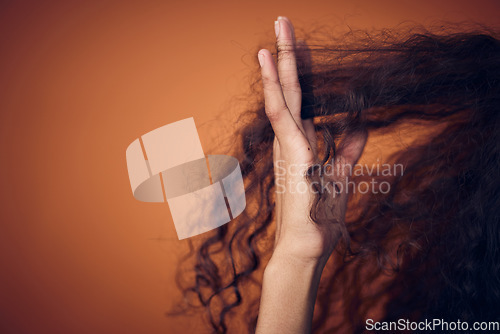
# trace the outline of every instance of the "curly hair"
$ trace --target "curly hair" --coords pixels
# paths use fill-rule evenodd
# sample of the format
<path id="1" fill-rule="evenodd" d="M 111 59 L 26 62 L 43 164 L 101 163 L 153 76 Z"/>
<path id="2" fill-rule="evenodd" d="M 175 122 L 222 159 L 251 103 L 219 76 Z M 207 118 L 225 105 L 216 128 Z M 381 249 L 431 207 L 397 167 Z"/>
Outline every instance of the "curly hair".
<path id="1" fill-rule="evenodd" d="M 313 331 L 326 332 L 362 333 L 367 318 L 389 321 L 437 318 L 447 321 L 500 321 L 500 230 L 498 209 L 500 205 L 500 117 L 500 42 L 492 30 L 474 28 L 468 31 L 460 30 L 381 32 L 373 34 L 354 32 L 326 46 L 309 45 L 313 67 L 299 66 L 299 77 L 303 95 L 302 118 L 313 117 L 321 148 L 319 174 L 310 169 L 309 182 L 320 176 L 334 158 L 340 139 L 350 133 L 362 130 L 370 135 L 365 152 L 370 150 L 372 138 L 386 138 L 386 143 L 396 136 L 406 143 L 395 147 L 384 147 L 383 163 L 404 165 L 404 172 L 385 175 L 354 175 L 353 182 L 358 185 L 369 180 L 388 185 L 386 192 L 352 193 L 345 222 L 341 226 L 343 237 L 324 271 L 316 304 Z M 204 235 L 186 258 L 191 270 L 180 272 L 179 282 L 189 305 L 203 307 L 214 333 L 234 332 L 243 320 L 251 333 L 255 328 L 262 269 L 272 253 L 275 185 L 272 154 L 273 131 L 265 114 L 263 98 L 259 91 L 260 83 L 257 79 L 252 87 L 257 98 L 245 114 L 244 125 L 237 132 L 240 143 L 235 155 L 239 159 L 246 189 L 247 210 L 232 222 Z M 311 217 L 317 224 L 341 224 L 322 218 L 328 193 L 318 192 L 311 209 Z"/>

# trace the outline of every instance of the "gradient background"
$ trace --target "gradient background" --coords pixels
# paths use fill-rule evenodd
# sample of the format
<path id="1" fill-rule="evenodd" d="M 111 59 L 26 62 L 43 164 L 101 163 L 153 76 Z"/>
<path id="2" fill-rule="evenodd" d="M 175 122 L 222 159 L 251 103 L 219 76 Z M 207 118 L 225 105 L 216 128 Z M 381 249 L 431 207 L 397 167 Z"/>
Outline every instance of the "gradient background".
<path id="1" fill-rule="evenodd" d="M 206 332 L 200 324 L 200 317 L 166 318 L 164 313 L 179 294 L 174 285 L 175 261 L 186 250 L 186 243 L 178 241 L 167 205 L 137 202 L 132 196 L 125 161 L 125 148 L 139 136 L 162 125 L 193 116 L 198 127 L 205 153 L 224 153 L 217 143 L 224 138 L 238 109 L 230 97 L 248 90 L 248 73 L 258 69 L 253 52 L 258 43 L 274 43 L 273 22 L 278 15 L 289 16 L 299 29 L 319 24 L 369 28 L 390 27 L 407 20 L 427 24 L 439 19 L 454 21 L 468 19 L 498 27 L 500 1 L 475 0 L 417 1 L 400 0 L 286 1 L 271 3 L 267 1 L 67 1 L 0 1 L 0 333 L 169 333 Z"/>

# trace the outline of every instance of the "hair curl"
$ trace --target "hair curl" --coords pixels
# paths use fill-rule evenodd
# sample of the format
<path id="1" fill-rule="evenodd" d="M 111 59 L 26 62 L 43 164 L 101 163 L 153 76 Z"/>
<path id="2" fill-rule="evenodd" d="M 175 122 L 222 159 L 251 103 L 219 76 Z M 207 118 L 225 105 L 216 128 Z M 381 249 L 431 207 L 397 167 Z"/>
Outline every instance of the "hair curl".
<path id="1" fill-rule="evenodd" d="M 335 151 L 342 136 L 357 131 L 367 131 L 370 137 L 404 135 L 408 142 L 384 158 L 385 162 L 404 165 L 404 175 L 368 176 L 378 182 L 390 182 L 388 193 L 372 193 L 352 195 L 345 223 L 341 226 L 344 236 L 323 274 L 315 310 L 314 331 L 362 333 L 367 317 L 383 320 L 438 318 L 450 321 L 500 321 L 500 229 L 499 225 L 500 135 L 500 43 L 495 32 L 482 28 L 466 32 L 445 30 L 398 33 L 385 31 L 374 34 L 354 32 L 328 46 L 311 46 L 313 68 L 299 67 L 303 99 L 302 117 L 315 117 L 315 126 L 321 141 L 321 162 L 324 166 L 335 158 Z M 236 319 L 243 318 L 252 333 L 255 328 L 261 270 L 272 252 L 273 235 L 274 183 L 272 152 L 273 132 L 265 113 L 262 93 L 259 99 L 245 114 L 247 120 L 238 133 L 241 147 L 233 154 L 239 158 L 246 189 L 247 210 L 232 222 L 204 235 L 189 257 L 195 262 L 190 278 L 183 276 L 180 282 L 188 302 L 204 308 L 214 332 L 224 333 L 238 325 Z M 320 218 L 328 193 L 318 193 L 311 210 L 311 217 L 318 223 L 332 223 Z M 354 182 L 367 181 L 367 176 L 354 176 Z M 260 81 L 256 79 L 253 89 L 258 93 Z"/>

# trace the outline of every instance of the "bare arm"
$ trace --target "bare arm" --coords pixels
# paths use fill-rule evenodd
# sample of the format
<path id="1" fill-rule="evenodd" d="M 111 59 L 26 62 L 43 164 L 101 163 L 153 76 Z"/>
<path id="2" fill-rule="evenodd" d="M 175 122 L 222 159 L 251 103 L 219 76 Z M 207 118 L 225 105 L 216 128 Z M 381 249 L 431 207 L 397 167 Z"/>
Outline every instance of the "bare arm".
<path id="1" fill-rule="evenodd" d="M 265 269 L 257 329 L 256 333 L 310 333 L 315 300 L 321 274 L 323 268 L 321 264 L 312 262 L 301 262 L 287 256 L 280 257 L 273 255 L 273 259 Z"/>

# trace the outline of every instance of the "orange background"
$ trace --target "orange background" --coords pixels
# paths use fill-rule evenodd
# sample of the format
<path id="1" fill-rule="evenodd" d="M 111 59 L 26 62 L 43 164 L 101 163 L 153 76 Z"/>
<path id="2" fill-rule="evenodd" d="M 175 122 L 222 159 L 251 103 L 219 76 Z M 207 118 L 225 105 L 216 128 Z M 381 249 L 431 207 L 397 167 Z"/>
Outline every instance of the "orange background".
<path id="1" fill-rule="evenodd" d="M 245 75 L 258 68 L 253 52 L 259 43 L 273 43 L 273 22 L 278 15 L 288 16 L 301 29 L 325 24 L 365 28 L 390 27 L 407 20 L 427 24 L 439 19 L 454 21 L 468 19 L 498 27 L 500 2 L 481 0 L 412 1 L 408 0 L 278 1 L 181 1 L 0 1 L 0 220 L 0 333 L 166 333 L 207 332 L 199 325 L 199 318 L 166 318 L 164 314 L 178 294 L 173 281 L 176 258 L 185 251 L 185 242 L 178 242 L 167 205 L 137 202 L 132 196 L 125 161 L 125 149 L 137 137 L 162 125 L 193 116 L 198 127 L 205 153 L 226 153 L 216 143 L 225 136 L 238 107 L 230 103 L 231 97 L 246 90 L 249 83 Z"/>

